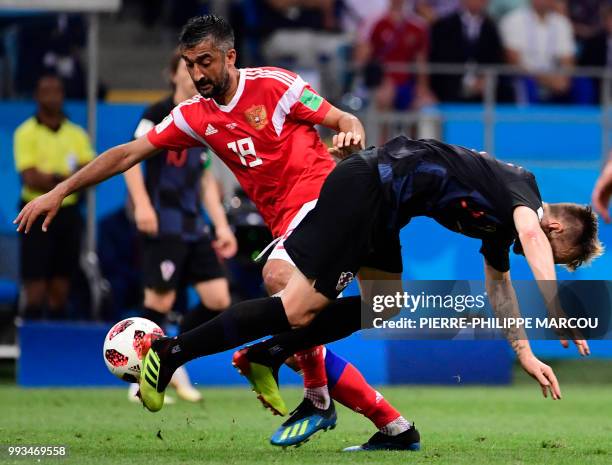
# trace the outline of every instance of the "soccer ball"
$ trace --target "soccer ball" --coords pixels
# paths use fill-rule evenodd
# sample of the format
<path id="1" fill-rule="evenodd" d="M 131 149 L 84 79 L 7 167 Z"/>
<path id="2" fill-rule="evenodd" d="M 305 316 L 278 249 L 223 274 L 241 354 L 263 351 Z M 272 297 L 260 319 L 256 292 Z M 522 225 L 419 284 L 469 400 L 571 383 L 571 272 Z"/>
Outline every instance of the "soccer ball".
<path id="1" fill-rule="evenodd" d="M 103 347 L 103 356 L 107 367 L 112 374 L 127 382 L 138 383 L 140 376 L 142 359 L 150 347 L 152 341 L 164 335 L 163 330 L 153 322 L 144 318 L 132 317 L 121 321 L 114 325 L 106 335 Z"/>

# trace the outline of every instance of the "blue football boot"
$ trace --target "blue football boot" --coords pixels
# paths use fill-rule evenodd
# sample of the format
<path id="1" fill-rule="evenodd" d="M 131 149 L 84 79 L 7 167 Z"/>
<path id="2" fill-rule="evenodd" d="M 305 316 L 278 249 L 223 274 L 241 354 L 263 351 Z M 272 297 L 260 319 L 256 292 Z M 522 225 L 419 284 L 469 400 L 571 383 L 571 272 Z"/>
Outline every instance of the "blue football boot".
<path id="1" fill-rule="evenodd" d="M 272 445 L 284 447 L 291 446 L 298 446 L 308 441 L 311 436 L 321 429 L 325 431 L 335 428 L 337 419 L 335 408 L 333 401 L 330 402 L 330 406 L 325 410 L 315 407 L 309 399 L 304 399 L 300 405 L 291 413 L 291 417 L 285 422 L 281 426 L 271 437 L 270 442 Z"/>

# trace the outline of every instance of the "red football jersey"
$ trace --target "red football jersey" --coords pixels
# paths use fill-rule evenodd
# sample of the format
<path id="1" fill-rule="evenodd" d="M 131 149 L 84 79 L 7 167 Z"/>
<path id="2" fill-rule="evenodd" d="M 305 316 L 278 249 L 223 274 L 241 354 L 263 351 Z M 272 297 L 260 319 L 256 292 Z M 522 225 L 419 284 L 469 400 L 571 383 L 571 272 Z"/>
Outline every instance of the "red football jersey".
<path id="1" fill-rule="evenodd" d="M 403 63 L 410 64 L 414 63 L 419 54 L 426 54 L 428 50 L 428 33 L 424 23 L 417 19 L 409 16 L 398 20 L 387 15 L 380 19 L 374 26 L 371 33 L 370 41 L 373 55 L 383 64 L 396 63 Z M 401 85 L 412 76 L 410 72 L 393 71 L 386 73 L 397 85 Z"/>
<path id="2" fill-rule="evenodd" d="M 239 69 L 238 89 L 228 105 L 219 105 L 216 101 L 198 95 L 177 105 L 167 117 L 146 135 L 155 147 L 177 151 L 190 147 L 207 145 L 221 158 L 234 173 L 242 187 L 255 204 L 275 236 L 282 235 L 291 220 L 303 204 L 317 198 L 323 182 L 335 165 L 314 126 L 323 120 L 331 105 L 314 91 L 301 77 L 291 72 L 275 67 Z"/>

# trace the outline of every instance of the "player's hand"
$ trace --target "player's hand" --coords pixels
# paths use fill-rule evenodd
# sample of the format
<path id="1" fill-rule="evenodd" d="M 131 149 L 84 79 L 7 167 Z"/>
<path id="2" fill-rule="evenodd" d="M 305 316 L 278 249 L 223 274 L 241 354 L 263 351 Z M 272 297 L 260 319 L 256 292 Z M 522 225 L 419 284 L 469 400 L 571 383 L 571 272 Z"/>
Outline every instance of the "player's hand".
<path id="1" fill-rule="evenodd" d="M 592 194 L 592 203 L 597 213 L 598 213 L 602 216 L 606 223 L 610 223 L 612 220 L 608 211 L 610 199 L 612 192 L 612 162 L 608 162 L 604 168 L 595 185 Z"/>
<path id="2" fill-rule="evenodd" d="M 39 216 L 44 215 L 45 219 L 42 225 L 42 229 L 45 233 L 49 225 L 59 210 L 64 196 L 58 189 L 54 189 L 40 196 L 26 204 L 13 222 L 14 224 L 18 224 L 17 231 L 20 232 L 28 233 L 32 226 Z"/>
<path id="3" fill-rule="evenodd" d="M 573 338 L 573 342 L 581 356 L 588 356 L 591 354 L 589 346 L 586 340 L 579 338 Z M 566 350 L 569 346 L 569 343 L 567 339 L 560 339 L 561 344 Z"/>
<path id="4" fill-rule="evenodd" d="M 134 207 L 134 217 L 137 228 L 140 232 L 152 236 L 157 236 L 159 229 L 159 225 L 157 215 L 151 204 L 147 202 Z"/>
<path id="5" fill-rule="evenodd" d="M 566 350 L 569 346 L 568 340 L 572 340 L 581 356 L 586 356 L 590 355 L 590 348 L 581 331 L 576 328 L 569 328 L 565 329 L 556 329 L 555 332 L 558 336 L 561 344 Z M 549 317 L 554 319 L 563 318 L 567 318 L 567 315 L 563 309 L 559 306 L 555 306 L 555 308 L 549 311 Z"/>
<path id="6" fill-rule="evenodd" d="M 551 367 L 545 364 L 535 357 L 533 354 L 530 353 L 518 358 L 520 363 L 525 372 L 535 379 L 540 385 L 544 397 L 547 398 L 549 390 L 553 400 L 557 400 L 561 399 L 561 393 L 558 381 Z"/>
<path id="7" fill-rule="evenodd" d="M 237 253 L 238 247 L 236 238 L 232 231 L 230 227 L 225 227 L 221 228 L 216 228 L 215 233 L 216 239 L 211 243 L 216 252 L 222 257 L 227 259 L 233 257 Z"/>
<path id="8" fill-rule="evenodd" d="M 365 149 L 365 144 L 361 134 L 350 132 L 341 132 L 333 136 L 332 145 L 328 150 L 331 155 L 339 159 L 343 159 L 356 152 Z"/>

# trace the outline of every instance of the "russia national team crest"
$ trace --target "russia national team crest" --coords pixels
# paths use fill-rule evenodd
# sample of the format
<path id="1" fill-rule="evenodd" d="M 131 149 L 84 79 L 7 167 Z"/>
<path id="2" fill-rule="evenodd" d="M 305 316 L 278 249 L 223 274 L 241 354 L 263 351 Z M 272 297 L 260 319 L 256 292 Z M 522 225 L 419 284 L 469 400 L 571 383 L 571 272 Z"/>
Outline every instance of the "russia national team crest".
<path id="1" fill-rule="evenodd" d="M 264 105 L 253 105 L 245 111 L 244 115 L 247 121 L 252 127 L 258 131 L 262 129 L 266 126 L 268 122 L 267 117 L 267 113 Z"/>
<path id="2" fill-rule="evenodd" d="M 354 278 L 354 274 L 351 272 L 342 272 L 339 278 L 338 282 L 336 286 L 336 290 L 340 292 L 341 291 L 348 286 L 348 285 Z"/>

